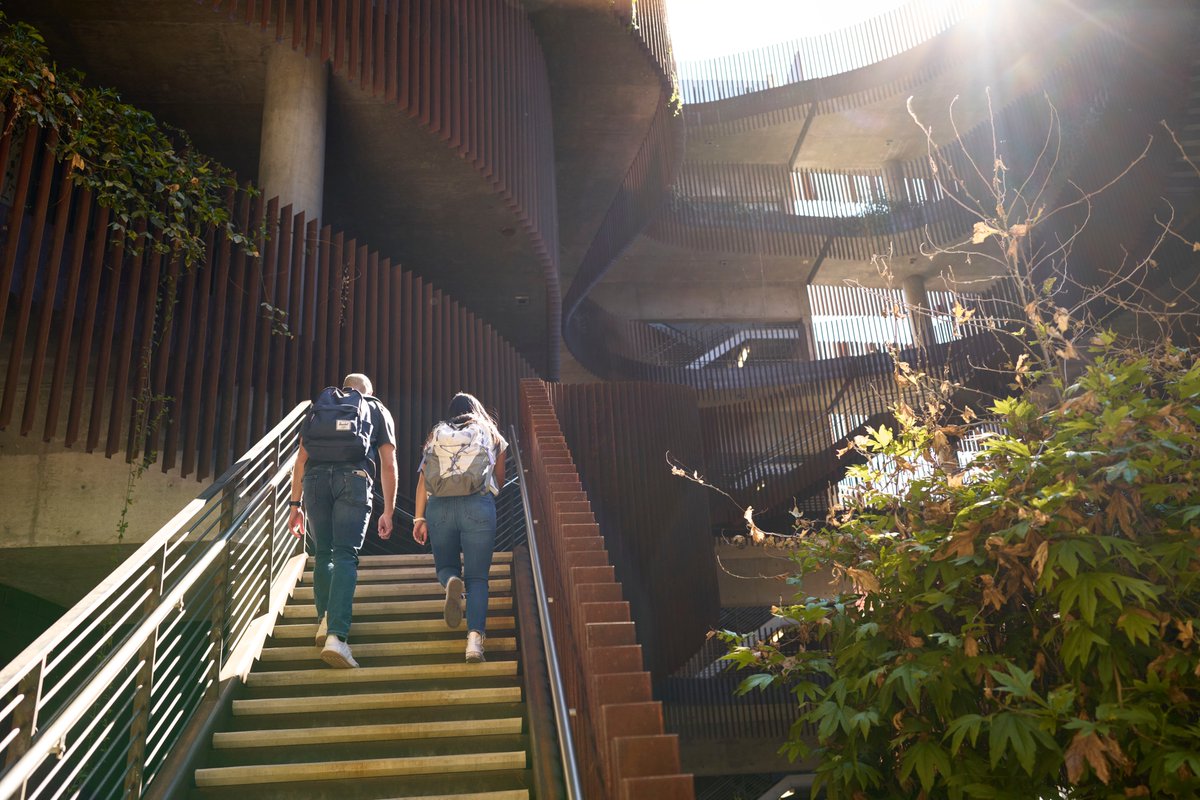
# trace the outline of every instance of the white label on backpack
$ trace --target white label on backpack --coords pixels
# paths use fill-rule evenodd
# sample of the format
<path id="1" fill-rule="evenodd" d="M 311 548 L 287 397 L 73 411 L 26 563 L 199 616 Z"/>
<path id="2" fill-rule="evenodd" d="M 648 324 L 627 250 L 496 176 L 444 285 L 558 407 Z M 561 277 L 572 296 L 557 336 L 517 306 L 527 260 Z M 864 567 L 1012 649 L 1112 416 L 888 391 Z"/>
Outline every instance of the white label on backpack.
<path id="1" fill-rule="evenodd" d="M 351 431 L 352 422 L 351 420 L 336 420 L 335 422 L 337 431 Z"/>

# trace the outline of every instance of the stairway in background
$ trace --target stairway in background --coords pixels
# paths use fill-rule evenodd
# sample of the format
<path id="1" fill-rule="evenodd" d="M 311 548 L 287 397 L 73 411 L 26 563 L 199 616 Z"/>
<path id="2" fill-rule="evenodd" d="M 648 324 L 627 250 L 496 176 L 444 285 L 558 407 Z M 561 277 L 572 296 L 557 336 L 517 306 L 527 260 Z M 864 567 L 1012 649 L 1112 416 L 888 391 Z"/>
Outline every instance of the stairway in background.
<path id="1" fill-rule="evenodd" d="M 496 553 L 491 575 L 486 662 L 477 664 L 464 663 L 466 628 L 449 630 L 442 619 L 443 595 L 428 555 L 362 556 L 350 640 L 359 670 L 335 670 L 322 663 L 313 641 L 316 624 L 310 570 L 305 573 L 232 708 L 231 721 L 215 734 L 203 768 L 197 770 L 192 798 L 268 800 L 422 798 L 426 800 L 531 800 L 527 725 L 517 653 L 516 630 L 511 585 L 511 553 Z"/>

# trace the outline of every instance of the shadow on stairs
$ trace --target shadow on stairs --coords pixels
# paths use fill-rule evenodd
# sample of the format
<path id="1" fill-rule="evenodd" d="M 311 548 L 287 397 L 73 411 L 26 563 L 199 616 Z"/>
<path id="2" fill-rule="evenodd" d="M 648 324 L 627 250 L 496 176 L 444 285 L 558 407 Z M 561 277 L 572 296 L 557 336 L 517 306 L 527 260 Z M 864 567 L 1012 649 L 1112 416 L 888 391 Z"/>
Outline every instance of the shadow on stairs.
<path id="1" fill-rule="evenodd" d="M 350 643 L 361 668 L 337 671 L 322 663 L 315 643 L 316 623 L 310 571 L 306 571 L 235 701 L 227 722 L 219 728 L 195 776 L 194 800 L 249 798 L 265 800 L 376 800 L 406 798 L 429 800 L 530 800 L 532 781 L 528 752 L 528 722 L 522 693 L 512 593 L 511 553 L 496 553 L 491 575 L 486 662 L 464 663 L 466 629 L 449 630 L 442 618 L 444 598 L 429 555 L 361 556 Z"/>

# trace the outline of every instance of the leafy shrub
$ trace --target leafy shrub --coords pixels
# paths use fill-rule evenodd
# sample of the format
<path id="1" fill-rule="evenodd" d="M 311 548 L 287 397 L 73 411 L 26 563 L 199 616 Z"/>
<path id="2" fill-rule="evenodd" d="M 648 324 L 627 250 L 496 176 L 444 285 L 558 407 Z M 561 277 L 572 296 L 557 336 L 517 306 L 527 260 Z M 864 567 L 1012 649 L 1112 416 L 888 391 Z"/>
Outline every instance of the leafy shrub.
<path id="1" fill-rule="evenodd" d="M 967 471 L 956 469 L 945 460 L 945 443 L 966 434 L 971 425 L 924 425 L 900 408 L 898 429 L 881 428 L 855 442 L 864 453 L 884 455 L 884 468 L 858 467 L 863 492 L 830 527 L 805 534 L 799 559 L 802 569 L 833 565 L 843 591 L 830 599 L 811 598 L 779 612 L 793 619 L 804 649 L 787 655 L 771 645 L 735 648 L 727 658 L 789 681 L 806 710 L 788 745 L 794 756 L 809 750 L 801 735 L 805 722 L 818 729 L 819 779 L 831 799 L 841 798 L 1192 798 L 1200 795 L 1200 646 L 1195 639 L 1200 607 L 1200 366 L 1194 352 L 1166 346 L 1151 354 L 1119 350 L 1109 337 L 1100 337 L 1091 362 L 1060 398 L 1029 393 L 994 404 L 1007 432 L 991 436 Z M 913 476 L 905 488 L 894 492 L 896 473 Z"/>

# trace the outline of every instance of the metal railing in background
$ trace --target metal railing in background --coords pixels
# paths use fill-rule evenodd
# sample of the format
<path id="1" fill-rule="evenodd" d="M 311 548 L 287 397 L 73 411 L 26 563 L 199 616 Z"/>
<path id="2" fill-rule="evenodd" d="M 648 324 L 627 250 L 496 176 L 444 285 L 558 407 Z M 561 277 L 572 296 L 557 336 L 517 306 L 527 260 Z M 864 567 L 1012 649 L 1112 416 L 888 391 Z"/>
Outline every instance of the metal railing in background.
<path id="1" fill-rule="evenodd" d="M 531 536 L 527 540 L 537 598 L 538 617 L 544 646 L 560 754 L 564 776 L 567 800 L 582 800 L 583 793 L 570 725 L 570 711 L 568 707 L 562 672 L 558 659 L 556 641 L 549 606 L 550 601 L 545 586 L 536 538 Z M 511 453 L 515 468 L 513 481 L 519 484 L 522 516 L 525 530 L 532 530 L 533 519 L 520 451 L 517 432 L 514 425 L 510 430 Z"/>
<path id="2" fill-rule="evenodd" d="M 982 0 L 913 0 L 904 5 L 857 24 L 817 36 L 803 37 L 772 45 L 716 58 L 681 61 L 677 64 L 681 94 L 684 104 L 711 102 L 802 81 L 826 77 L 870 65 L 902 53 L 949 29 L 982 4 Z"/>
<path id="3" fill-rule="evenodd" d="M 287 530 L 291 467 L 298 447 L 298 429 L 307 404 L 298 405 L 260 441 L 0 673 L 0 799 L 140 797 L 204 701 L 215 697 L 221 679 L 241 671 L 245 654 L 256 649 L 304 564 L 299 543 Z"/>

